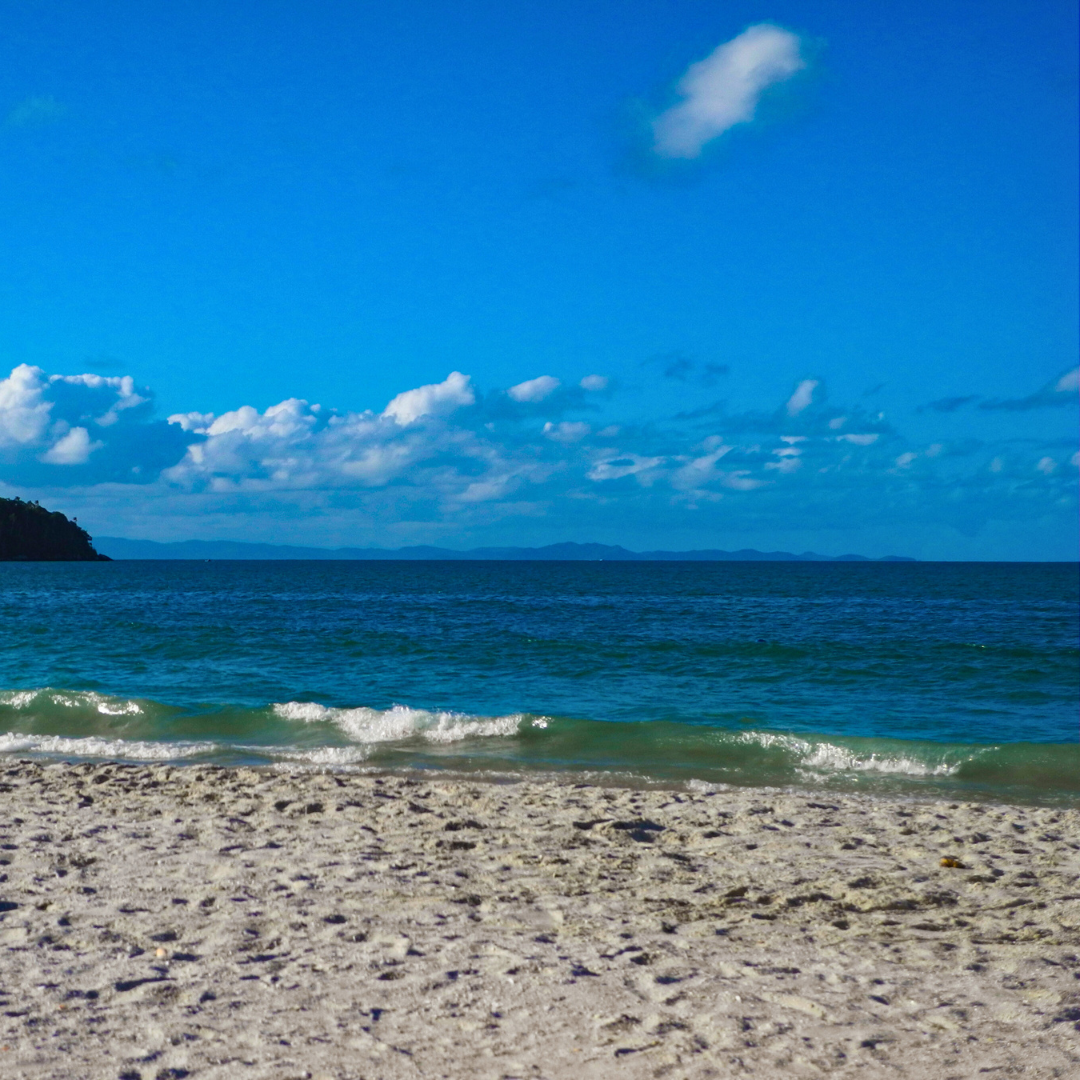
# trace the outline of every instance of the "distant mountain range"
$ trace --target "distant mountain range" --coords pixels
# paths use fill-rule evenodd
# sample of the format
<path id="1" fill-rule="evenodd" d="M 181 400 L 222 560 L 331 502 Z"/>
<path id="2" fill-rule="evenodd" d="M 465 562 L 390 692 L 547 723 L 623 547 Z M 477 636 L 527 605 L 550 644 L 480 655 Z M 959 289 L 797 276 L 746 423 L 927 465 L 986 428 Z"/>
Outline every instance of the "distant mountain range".
<path id="1" fill-rule="evenodd" d="M 167 543 L 111 537 L 96 537 L 95 544 L 99 551 L 115 560 L 330 560 L 577 561 L 639 561 L 842 562 L 913 562 L 918 560 L 899 556 L 889 556 L 875 560 L 856 554 L 825 556 L 814 553 L 765 552 L 749 549 L 734 551 L 713 550 L 633 552 L 623 547 L 590 543 L 560 543 L 537 548 L 515 547 L 486 547 L 462 551 L 432 546 L 417 546 L 394 549 L 366 548 L 345 548 L 331 549 L 230 541 L 187 541 Z"/>

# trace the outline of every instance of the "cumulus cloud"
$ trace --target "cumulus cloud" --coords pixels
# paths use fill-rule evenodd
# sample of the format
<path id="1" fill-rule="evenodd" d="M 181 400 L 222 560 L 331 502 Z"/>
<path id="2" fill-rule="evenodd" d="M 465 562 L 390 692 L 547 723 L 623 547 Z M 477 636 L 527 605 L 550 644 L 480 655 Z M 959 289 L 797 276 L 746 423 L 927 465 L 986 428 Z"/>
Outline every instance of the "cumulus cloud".
<path id="1" fill-rule="evenodd" d="M 189 440 L 165 423 L 151 421 L 152 396 L 148 390 L 137 390 L 131 377 L 105 377 L 94 374 L 48 375 L 38 367 L 20 363 L 0 385 L 0 469 L 16 473 L 27 481 L 81 484 L 111 480 L 144 482 L 181 458 Z"/>
<path id="2" fill-rule="evenodd" d="M 460 407 L 475 404 L 475 395 L 470 384 L 470 378 L 455 370 L 442 383 L 426 385 L 397 395 L 387 406 L 382 415 L 394 419 L 399 425 L 409 425 L 424 416 L 443 416 Z"/>
<path id="3" fill-rule="evenodd" d="M 91 453 L 105 445 L 99 441 L 91 442 L 88 430 L 83 427 L 74 427 L 61 437 L 42 455 L 41 460 L 47 463 L 65 465 L 77 465 L 85 463 Z"/>
<path id="4" fill-rule="evenodd" d="M 771 24 L 756 24 L 714 50 L 708 57 L 690 66 L 676 87 L 682 99 L 653 121 L 654 151 L 658 156 L 671 159 L 693 159 L 699 156 L 707 143 L 739 124 L 753 120 L 762 94 L 771 86 L 786 80 L 805 68 L 806 63 L 801 54 L 799 36 Z"/>
<path id="5" fill-rule="evenodd" d="M 597 374 L 584 376 L 580 381 L 581 388 L 587 391 L 594 392 L 605 390 L 609 384 L 609 379 L 605 376 Z"/>
<path id="6" fill-rule="evenodd" d="M 559 380 L 551 376 L 543 375 L 510 387 L 507 393 L 514 401 L 533 403 L 542 401 L 553 393 L 561 385 Z"/>
<path id="7" fill-rule="evenodd" d="M 23 363 L 14 368 L 8 378 L 0 381 L 0 446 L 23 446 L 40 442 L 49 423 L 49 417 L 53 404 L 44 396 L 49 383 L 40 369 Z"/>
<path id="8" fill-rule="evenodd" d="M 563 527 L 588 530 L 619 518 L 630 530 L 724 507 L 725 520 L 767 517 L 780 529 L 784 521 L 853 520 L 895 513 L 903 520 L 933 506 L 950 521 L 975 504 L 1019 516 L 1041 506 L 1068 507 L 1076 502 L 1075 445 L 1038 436 L 986 445 L 975 440 L 911 442 L 880 413 L 858 405 L 830 406 L 821 379 L 804 379 L 770 411 L 731 413 L 716 407 L 661 421 L 593 424 L 579 418 L 587 410 L 598 411 L 582 383 L 530 390 L 522 403 L 498 388 L 481 395 L 463 373 L 398 394 L 383 411 L 339 411 L 293 397 L 261 410 L 245 404 L 218 414 L 194 410 L 155 420 L 152 393 L 126 378 L 82 375 L 57 376 L 22 364 L 0 383 L 0 481 L 29 498 L 59 489 L 98 532 L 124 532 L 111 509 L 106 530 L 93 523 L 103 506 L 160 507 L 189 520 L 185 534 L 206 535 L 211 519 L 230 529 L 257 518 L 246 534 L 272 539 L 280 535 L 269 519 L 297 524 L 330 513 L 368 522 L 367 542 L 446 542 L 466 528 L 492 528 L 507 517 L 546 519 Z M 158 522 L 162 511 L 142 510 L 144 522 Z M 356 542 L 358 533 L 345 531 L 339 542 Z"/>

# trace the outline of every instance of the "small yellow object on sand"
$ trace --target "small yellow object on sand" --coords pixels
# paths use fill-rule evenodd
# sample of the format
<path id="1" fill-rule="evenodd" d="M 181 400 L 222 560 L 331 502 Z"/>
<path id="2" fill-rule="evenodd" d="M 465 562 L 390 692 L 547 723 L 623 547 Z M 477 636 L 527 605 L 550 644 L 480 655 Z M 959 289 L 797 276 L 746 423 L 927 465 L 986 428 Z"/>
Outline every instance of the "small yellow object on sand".
<path id="1" fill-rule="evenodd" d="M 964 868 L 964 864 L 958 859 L 954 857 L 943 857 L 940 861 L 940 865 L 943 867 L 956 868 Z"/>
<path id="2" fill-rule="evenodd" d="M 167 957 L 167 950 L 159 947 L 155 952 L 155 956 L 159 958 Z"/>

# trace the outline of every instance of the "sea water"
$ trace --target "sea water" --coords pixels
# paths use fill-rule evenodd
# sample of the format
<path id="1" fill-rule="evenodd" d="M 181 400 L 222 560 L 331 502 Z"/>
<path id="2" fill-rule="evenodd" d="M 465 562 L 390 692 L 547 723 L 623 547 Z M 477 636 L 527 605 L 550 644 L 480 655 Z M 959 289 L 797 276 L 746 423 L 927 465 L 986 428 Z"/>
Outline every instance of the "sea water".
<path id="1" fill-rule="evenodd" d="M 552 773 L 623 783 L 770 785 L 1027 800 L 1075 801 L 1080 794 L 1078 607 L 1080 575 L 1073 564 L 309 562 L 119 562 L 96 564 L 0 563 L 0 755 L 383 770 L 438 770 L 498 777 Z"/>

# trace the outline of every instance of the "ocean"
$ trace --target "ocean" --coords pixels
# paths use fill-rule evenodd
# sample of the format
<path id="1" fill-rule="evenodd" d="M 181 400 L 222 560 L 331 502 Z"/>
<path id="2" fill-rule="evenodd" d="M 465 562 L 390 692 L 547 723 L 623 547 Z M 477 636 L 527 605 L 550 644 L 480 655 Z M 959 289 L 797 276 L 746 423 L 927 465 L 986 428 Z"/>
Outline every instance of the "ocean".
<path id="1" fill-rule="evenodd" d="M 213 562 L 118 561 L 111 563 L 0 563 L 0 754 L 17 757 L 376 770 L 428 770 L 496 778 L 556 773 L 594 783 L 791 787 L 974 799 L 1075 803 L 1080 791 L 1078 606 L 1080 577 L 1076 564 L 795 563 Z"/>

